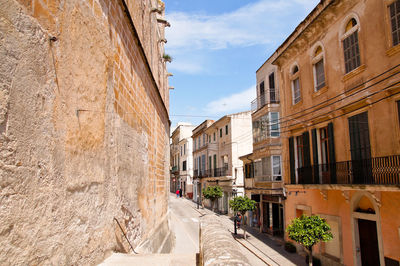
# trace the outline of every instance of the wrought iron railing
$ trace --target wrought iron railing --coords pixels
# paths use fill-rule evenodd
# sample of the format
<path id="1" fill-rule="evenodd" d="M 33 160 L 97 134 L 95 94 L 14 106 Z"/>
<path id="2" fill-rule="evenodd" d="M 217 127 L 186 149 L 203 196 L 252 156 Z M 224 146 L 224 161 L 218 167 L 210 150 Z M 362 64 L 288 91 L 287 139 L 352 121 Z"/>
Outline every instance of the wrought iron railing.
<path id="1" fill-rule="evenodd" d="M 226 167 L 221 167 L 223 168 L 218 168 L 203 170 L 194 170 L 194 176 L 195 178 L 212 177 L 216 177 L 227 176 L 228 174 L 228 168 Z"/>
<path id="2" fill-rule="evenodd" d="M 400 155 L 393 155 L 395 156 L 378 157 L 369 159 L 348 161 L 326 164 L 322 164 L 299 168 L 297 170 L 298 180 L 298 184 L 366 184 L 389 185 L 396 185 L 400 184 Z"/>
<path id="3" fill-rule="evenodd" d="M 179 171 L 179 167 L 177 166 L 173 166 L 171 170 L 173 172 Z"/>
<path id="4" fill-rule="evenodd" d="M 251 108 L 252 112 L 256 111 L 261 108 L 267 104 L 274 103 L 279 103 L 279 99 L 278 90 L 276 89 L 271 89 L 266 93 L 260 94 L 258 97 L 251 102 Z"/>
<path id="5" fill-rule="evenodd" d="M 282 177 L 280 176 L 264 175 L 260 176 L 255 176 L 254 178 L 256 182 L 266 182 L 281 181 L 282 179 Z"/>

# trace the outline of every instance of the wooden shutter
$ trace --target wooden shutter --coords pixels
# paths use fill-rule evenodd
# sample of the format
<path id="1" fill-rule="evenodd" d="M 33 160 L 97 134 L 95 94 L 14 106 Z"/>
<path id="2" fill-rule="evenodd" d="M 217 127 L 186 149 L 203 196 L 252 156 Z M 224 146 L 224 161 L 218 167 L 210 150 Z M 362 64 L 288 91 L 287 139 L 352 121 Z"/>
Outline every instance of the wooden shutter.
<path id="1" fill-rule="evenodd" d="M 303 143 L 304 165 L 306 167 L 311 165 L 310 152 L 310 148 L 309 133 L 307 130 L 305 133 L 304 131 L 302 138 L 303 136 Z"/>
<path id="2" fill-rule="evenodd" d="M 317 134 L 316 129 L 312 129 L 311 134 L 312 132 L 312 141 L 313 159 L 313 166 L 314 180 L 319 180 L 318 156 L 318 151 L 317 138 Z"/>
<path id="3" fill-rule="evenodd" d="M 269 76 L 269 87 L 270 97 L 270 101 L 271 103 L 275 103 L 277 99 L 276 100 L 275 89 L 275 80 L 274 73 L 271 73 Z"/>
<path id="4" fill-rule="evenodd" d="M 289 149 L 290 173 L 290 183 L 292 184 L 296 184 L 295 169 L 295 162 L 294 145 L 294 139 L 295 138 L 291 137 L 289 139 Z"/>
<path id="5" fill-rule="evenodd" d="M 332 185 L 337 183 L 336 174 L 336 165 L 335 152 L 334 137 L 334 133 L 333 124 L 332 122 L 328 124 L 328 137 L 329 153 L 329 157 L 330 175 Z"/>

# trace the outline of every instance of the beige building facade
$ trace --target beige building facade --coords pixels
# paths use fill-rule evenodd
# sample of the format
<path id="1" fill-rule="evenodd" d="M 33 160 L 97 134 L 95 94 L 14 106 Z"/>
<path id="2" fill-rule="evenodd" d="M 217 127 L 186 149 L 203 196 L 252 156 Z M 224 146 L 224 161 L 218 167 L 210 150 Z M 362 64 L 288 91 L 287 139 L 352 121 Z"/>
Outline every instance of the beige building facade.
<path id="1" fill-rule="evenodd" d="M 287 198 L 285 202 L 285 227 L 294 218 L 304 214 L 317 214 L 326 219 L 331 226 L 334 237 L 332 241 L 318 245 L 314 251 L 325 265 L 396 265 L 400 260 L 400 189 L 400 85 L 400 47 L 399 43 L 400 21 L 400 1 L 343 1 L 321 1 L 307 17 L 274 53 L 272 63 L 278 67 L 282 111 L 280 125 L 282 137 L 282 151 L 283 173 Z"/>
<path id="2" fill-rule="evenodd" d="M 204 189 L 209 186 L 213 186 L 217 185 L 221 187 L 223 191 L 223 196 L 218 201 L 217 210 L 222 213 L 232 214 L 228 204 L 229 200 L 236 196 L 244 195 L 243 162 L 238 158 L 243 155 L 250 153 L 252 149 L 251 120 L 251 111 L 227 115 L 212 124 L 205 130 L 206 138 L 207 152 L 204 157 L 206 161 L 205 166 L 205 170 L 202 174 L 201 179 L 201 187 Z M 205 205 L 211 208 L 211 202 L 206 201 Z"/>
<path id="3" fill-rule="evenodd" d="M 206 120 L 192 130 L 193 152 L 193 167 L 194 171 L 193 180 L 193 200 L 197 202 L 202 203 L 202 189 L 203 189 L 202 185 L 201 178 L 206 175 L 208 154 L 213 150 L 215 150 L 215 146 L 209 144 L 209 137 L 205 132 L 208 127 L 214 123 L 214 120 Z"/>
<path id="4" fill-rule="evenodd" d="M 190 124 L 182 123 L 178 123 L 177 127 L 172 134 L 171 139 L 171 177 L 170 186 L 171 192 L 175 193 L 177 189 L 182 189 L 182 194 L 189 198 L 193 198 L 193 157 L 192 148 L 193 142 L 191 137 L 194 126 Z"/>
<path id="5" fill-rule="evenodd" d="M 277 67 L 271 63 L 274 58 L 270 58 L 256 71 L 257 85 L 257 97 L 252 103 L 252 122 L 253 144 L 253 153 L 241 157 L 245 165 L 245 187 L 246 195 L 257 202 L 257 210 L 248 213 L 249 226 L 257 227 L 261 231 L 276 236 L 283 237 L 284 227 L 284 202 L 282 168 L 282 144 L 280 130 L 280 107 L 279 86 L 277 76 Z"/>
<path id="6" fill-rule="evenodd" d="M 168 246 L 161 247 L 159 243 L 171 243 L 167 219 L 169 178 L 169 97 L 166 67 L 164 60 L 164 3 L 154 0 L 133 1 L 129 0 L 108 1 L 98 0 L 89 1 L 75 0 L 62 1 L 20 0 L 0 1 L 0 85 L 0 235 L 0 265 L 96 265 L 114 251 L 123 252 L 153 252 L 168 251 Z"/>

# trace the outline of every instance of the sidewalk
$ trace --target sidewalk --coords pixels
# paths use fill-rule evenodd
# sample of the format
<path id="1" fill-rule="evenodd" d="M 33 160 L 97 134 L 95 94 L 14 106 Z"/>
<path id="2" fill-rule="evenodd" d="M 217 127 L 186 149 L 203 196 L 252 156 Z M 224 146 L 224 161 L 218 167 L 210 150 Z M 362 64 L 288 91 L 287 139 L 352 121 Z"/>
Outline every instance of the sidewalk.
<path id="1" fill-rule="evenodd" d="M 226 215 L 221 215 L 217 214 L 206 208 L 202 209 L 201 204 L 197 210 L 197 204 L 189 199 L 186 199 L 186 202 L 193 208 L 201 214 L 215 214 L 224 224 L 226 229 L 231 232 L 233 237 L 242 245 L 261 260 L 268 265 L 308 265 L 303 257 L 295 253 L 290 253 L 285 250 L 284 251 L 283 242 L 277 241 L 265 234 L 261 233 L 257 230 L 253 228 L 246 227 L 246 233 L 247 239 L 243 239 L 243 230 L 239 229 L 236 237 L 233 233 L 233 220 Z"/>

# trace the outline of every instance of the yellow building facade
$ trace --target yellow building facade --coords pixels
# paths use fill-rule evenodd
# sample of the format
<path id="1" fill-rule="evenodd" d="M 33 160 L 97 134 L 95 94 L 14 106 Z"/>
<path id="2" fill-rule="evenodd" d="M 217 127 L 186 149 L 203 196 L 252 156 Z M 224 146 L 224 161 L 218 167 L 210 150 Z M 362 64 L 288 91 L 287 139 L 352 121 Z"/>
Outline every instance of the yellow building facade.
<path id="1" fill-rule="evenodd" d="M 332 241 L 318 245 L 314 251 L 325 265 L 398 265 L 400 258 L 400 118 L 400 1 L 366 1 L 344 0 L 340 1 L 321 1 L 315 8 L 275 52 L 271 63 L 277 66 L 280 86 L 281 110 L 280 126 L 282 142 L 282 162 L 285 187 L 285 228 L 294 218 L 304 214 L 316 214 L 326 219 L 331 226 L 334 237 Z"/>

